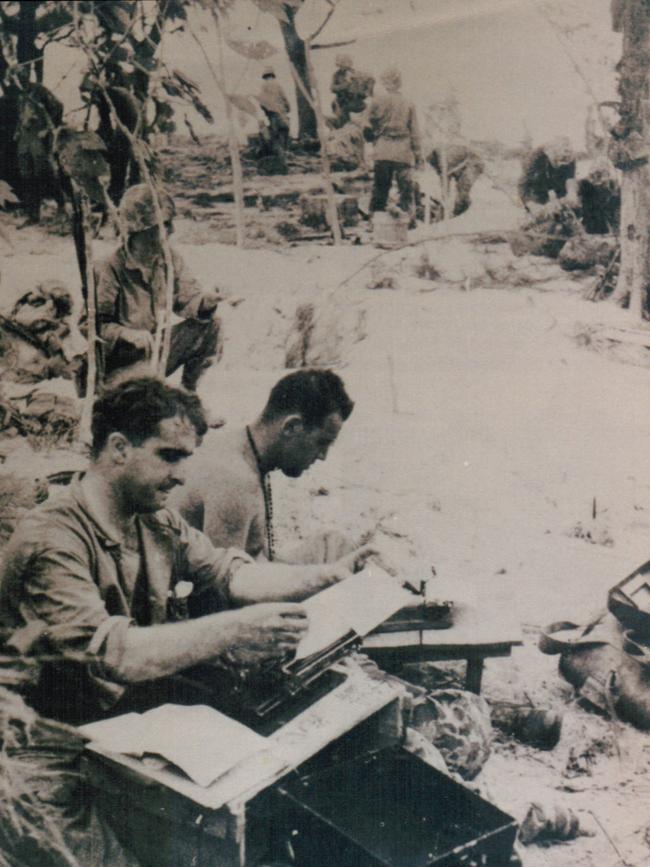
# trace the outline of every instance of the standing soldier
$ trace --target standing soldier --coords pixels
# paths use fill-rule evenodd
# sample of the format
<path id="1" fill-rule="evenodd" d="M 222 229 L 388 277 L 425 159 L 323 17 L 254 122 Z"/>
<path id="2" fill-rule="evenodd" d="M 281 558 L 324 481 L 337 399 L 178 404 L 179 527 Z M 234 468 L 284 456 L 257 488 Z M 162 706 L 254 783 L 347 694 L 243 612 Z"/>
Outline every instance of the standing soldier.
<path id="1" fill-rule="evenodd" d="M 99 265 L 95 277 L 97 297 L 98 333 L 102 341 L 104 372 L 106 377 L 134 366 L 151 363 L 158 318 L 165 311 L 166 288 L 166 270 L 151 191 L 146 184 L 138 184 L 127 189 L 120 204 L 119 212 L 123 233 L 123 242 L 113 255 Z M 183 367 L 182 384 L 185 389 L 195 391 L 200 376 L 220 355 L 220 321 L 214 314 L 221 296 L 214 292 L 203 292 L 197 281 L 190 274 L 180 255 L 172 250 L 174 277 L 173 312 L 185 320 L 172 326 L 171 345 L 166 374 L 171 375 L 178 367 Z M 167 233 L 171 232 L 174 206 L 170 197 L 164 193 L 160 198 L 160 205 Z"/>
<path id="2" fill-rule="evenodd" d="M 286 152 L 289 141 L 289 133 L 290 105 L 282 86 L 277 82 L 274 69 L 269 66 L 264 69 L 262 76 L 264 82 L 257 97 L 258 101 L 268 120 L 271 151 L 277 160 L 279 170 L 286 171 Z"/>
<path id="3" fill-rule="evenodd" d="M 332 124 L 334 128 L 342 128 L 350 119 L 351 113 L 359 113 L 365 110 L 367 97 L 372 96 L 374 85 L 374 78 L 354 69 L 353 62 L 350 56 L 346 54 L 339 54 L 336 58 L 336 70 L 333 76 L 330 90 L 335 95 L 332 104 L 333 117 Z"/>
<path id="4" fill-rule="evenodd" d="M 395 68 L 389 68 L 380 77 L 386 91 L 384 95 L 375 98 L 371 104 L 365 131 L 367 139 L 374 142 L 374 179 L 370 212 L 385 211 L 392 182 L 394 177 L 399 191 L 399 207 L 406 214 L 412 214 L 413 192 L 412 168 L 421 165 L 421 142 L 415 106 L 401 94 L 401 73 Z"/>

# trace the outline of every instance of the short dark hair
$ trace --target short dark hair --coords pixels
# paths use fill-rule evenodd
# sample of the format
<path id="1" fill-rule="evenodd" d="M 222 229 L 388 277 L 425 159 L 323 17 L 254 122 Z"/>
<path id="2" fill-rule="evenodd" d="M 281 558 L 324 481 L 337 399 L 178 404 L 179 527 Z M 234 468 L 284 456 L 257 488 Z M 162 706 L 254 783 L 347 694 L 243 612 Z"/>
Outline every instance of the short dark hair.
<path id="1" fill-rule="evenodd" d="M 135 446 L 158 434 L 160 421 L 180 415 L 191 423 L 200 438 L 207 432 L 207 425 L 201 401 L 195 394 L 170 386 L 160 379 L 152 376 L 127 379 L 102 393 L 94 403 L 92 418 L 92 456 L 97 457 L 103 449 L 111 432 L 120 432 Z"/>
<path id="2" fill-rule="evenodd" d="M 339 413 L 343 420 L 347 420 L 352 411 L 354 404 L 347 394 L 341 378 L 331 370 L 317 369 L 304 369 L 289 374 L 278 381 L 271 391 L 265 408 L 262 414 L 262 419 L 267 422 L 291 413 L 300 414 L 306 427 L 311 428 L 322 425 L 326 417 L 333 413 Z"/>

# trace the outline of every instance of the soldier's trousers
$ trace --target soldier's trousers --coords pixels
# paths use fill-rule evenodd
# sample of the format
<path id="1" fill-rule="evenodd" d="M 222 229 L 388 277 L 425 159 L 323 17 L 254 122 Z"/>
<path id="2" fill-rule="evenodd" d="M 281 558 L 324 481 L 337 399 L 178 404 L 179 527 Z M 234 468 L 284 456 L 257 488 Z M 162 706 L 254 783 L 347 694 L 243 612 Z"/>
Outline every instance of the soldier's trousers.
<path id="1" fill-rule="evenodd" d="M 392 182 L 395 178 L 399 194 L 399 208 L 407 214 L 411 212 L 414 191 L 411 168 L 409 164 L 386 160 L 377 160 L 374 165 L 374 175 L 373 188 L 370 208 L 371 212 L 385 211 Z"/>
<path id="2" fill-rule="evenodd" d="M 222 352 L 221 321 L 217 316 L 205 320 L 195 319 L 186 319 L 172 326 L 170 351 L 165 376 L 169 376 L 182 366 L 182 384 L 184 388 L 194 392 L 201 374 L 220 358 Z M 138 350 L 124 341 L 117 340 L 112 352 L 104 358 L 104 378 L 115 381 L 126 373 L 130 376 L 140 372 L 139 368 L 145 368 L 149 361 L 144 351 Z"/>

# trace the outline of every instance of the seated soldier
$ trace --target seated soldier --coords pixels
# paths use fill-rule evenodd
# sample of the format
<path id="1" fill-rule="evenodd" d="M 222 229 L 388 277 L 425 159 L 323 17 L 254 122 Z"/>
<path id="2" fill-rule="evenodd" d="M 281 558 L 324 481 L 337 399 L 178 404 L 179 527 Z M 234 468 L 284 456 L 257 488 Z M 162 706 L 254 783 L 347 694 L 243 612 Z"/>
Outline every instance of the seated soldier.
<path id="1" fill-rule="evenodd" d="M 150 377 L 127 380 L 94 402 L 92 458 L 88 470 L 75 479 L 67 492 L 27 513 L 9 543 L 0 578 L 0 610 L 4 627 L 18 634 L 46 632 L 50 646 L 61 653 L 60 661 L 44 664 L 40 681 L 28 694 L 31 705 L 43 715 L 75 723 L 162 703 L 176 697 L 174 675 L 202 663 L 245 669 L 292 652 L 308 626 L 304 609 L 298 602 L 321 588 L 350 575 L 345 559 L 329 566 L 299 567 L 266 563 L 255 564 L 243 550 L 214 548 L 208 539 L 166 506 L 169 491 L 183 481 L 182 465 L 207 429 L 199 398 Z M 71 846 L 90 844 L 80 833 L 87 805 L 80 793 L 81 779 L 77 768 L 69 768 L 70 756 L 52 749 L 48 787 L 59 799 L 51 805 L 52 820 L 60 823 Z M 123 863 L 98 857 L 94 862 L 81 859 L 80 863 Z"/>
<path id="2" fill-rule="evenodd" d="M 453 217 L 458 216 L 465 212 L 471 205 L 471 190 L 474 184 L 483 172 L 485 167 L 482 159 L 474 150 L 462 144 L 451 144 L 444 147 L 444 156 L 441 147 L 434 148 L 427 158 L 429 163 L 435 170 L 442 180 L 443 169 L 446 173 L 448 183 L 454 181 L 456 185 L 456 192 L 453 211 Z"/>
<path id="3" fill-rule="evenodd" d="M 106 379 L 137 364 L 151 363 L 158 316 L 164 313 L 166 293 L 166 270 L 152 196 L 147 184 L 138 184 L 127 189 L 120 204 L 119 213 L 123 231 L 123 243 L 109 258 L 98 265 L 95 277 L 96 284 L 98 332 L 103 346 L 103 372 Z M 166 371 L 167 376 L 183 365 L 182 386 L 193 392 L 201 375 L 221 353 L 220 321 L 214 314 L 220 299 L 217 292 L 204 292 L 189 272 L 181 256 L 172 250 L 174 274 L 174 291 L 173 312 L 185 320 L 172 326 L 170 351 Z M 169 234 L 173 228 L 174 205 L 170 197 L 163 193 L 159 199 L 166 230 Z"/>
<path id="4" fill-rule="evenodd" d="M 546 204 L 552 201 L 568 197 L 573 200 L 576 195 L 576 160 L 569 138 L 562 137 L 532 151 L 526 158 L 518 187 L 521 200 L 528 208 Z"/>
<path id="5" fill-rule="evenodd" d="M 354 406 L 339 377 L 330 370 L 300 370 L 285 376 L 273 387 L 266 405 L 258 419 L 246 427 L 209 433 L 201 450 L 190 462 L 187 485 L 174 501 L 187 521 L 204 532 L 219 547 L 235 546 L 244 549 L 253 558 L 273 560 L 276 556 L 269 474 L 276 469 L 296 479 L 317 460 L 324 460 Z M 329 532 L 308 540 L 283 558 L 285 562 L 322 563 L 334 560 L 343 554 L 349 554 L 351 564 L 355 559 L 354 546 L 339 534 Z M 363 555 L 363 548 L 356 553 Z"/>

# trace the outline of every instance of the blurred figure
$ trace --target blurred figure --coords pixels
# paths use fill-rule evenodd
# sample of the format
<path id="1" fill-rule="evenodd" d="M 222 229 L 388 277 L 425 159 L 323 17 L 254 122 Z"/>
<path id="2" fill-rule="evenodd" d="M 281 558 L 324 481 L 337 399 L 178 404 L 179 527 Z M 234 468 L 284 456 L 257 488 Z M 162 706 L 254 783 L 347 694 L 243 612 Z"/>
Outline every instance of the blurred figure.
<path id="1" fill-rule="evenodd" d="M 266 116 L 268 123 L 269 149 L 277 164 L 276 173 L 286 173 L 286 152 L 288 148 L 289 138 L 290 105 L 287 97 L 281 85 L 277 82 L 274 69 L 269 66 L 264 69 L 262 76 L 263 84 L 257 97 L 259 103 Z"/>
<path id="2" fill-rule="evenodd" d="M 334 99 L 332 103 L 333 118 L 332 125 L 335 129 L 345 126 L 350 120 L 351 113 L 360 113 L 366 109 L 366 99 L 373 94 L 374 86 L 374 78 L 364 73 L 355 70 L 351 57 L 346 54 L 339 54 L 336 58 L 336 69 L 332 79 L 331 90 L 334 95 Z"/>
<path id="3" fill-rule="evenodd" d="M 525 161 L 522 176 L 519 182 L 519 195 L 524 205 L 545 205 L 554 200 L 567 198 L 576 200 L 577 190 L 575 181 L 576 169 L 576 159 L 570 140 L 566 137 L 560 137 L 532 151 Z"/>
<path id="4" fill-rule="evenodd" d="M 463 213 L 471 206 L 471 189 L 484 170 L 485 166 L 480 156 L 470 148 L 462 144 L 452 144 L 434 148 L 429 155 L 427 160 L 437 173 L 444 185 L 443 172 L 445 172 L 448 186 L 453 180 L 456 190 L 453 212 L 454 217 Z M 444 146 L 444 155 L 442 152 Z"/>
<path id="5" fill-rule="evenodd" d="M 420 135 L 415 106 L 400 93 L 402 82 L 399 69 L 389 68 L 380 77 L 386 91 L 384 95 L 374 98 L 370 106 L 365 129 L 366 138 L 374 144 L 374 179 L 370 208 L 371 212 L 385 211 L 392 183 L 395 178 L 399 192 L 399 208 L 406 214 L 411 214 L 414 196 L 412 173 L 414 165 L 419 167 L 422 161 Z"/>
<path id="6" fill-rule="evenodd" d="M 578 182 L 578 194 L 580 205 L 580 213 L 583 225 L 588 234 L 608 234 L 617 231 L 620 223 L 620 213 L 621 197 L 620 188 L 614 168 L 606 157 L 599 157 L 594 162 L 587 176 Z"/>

